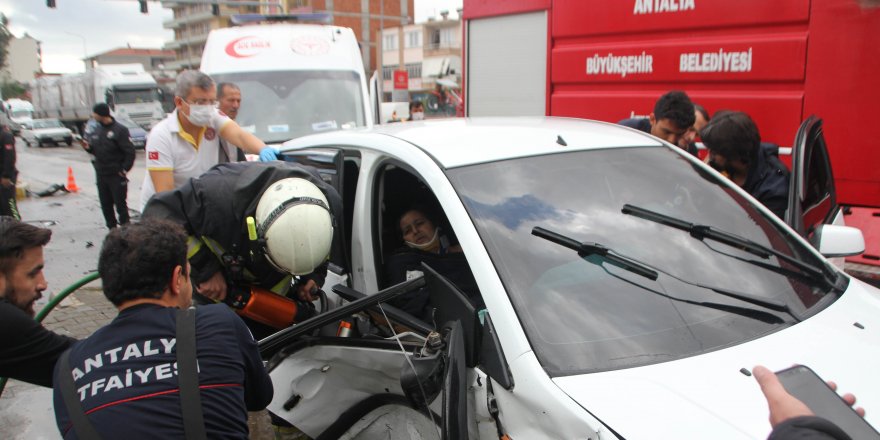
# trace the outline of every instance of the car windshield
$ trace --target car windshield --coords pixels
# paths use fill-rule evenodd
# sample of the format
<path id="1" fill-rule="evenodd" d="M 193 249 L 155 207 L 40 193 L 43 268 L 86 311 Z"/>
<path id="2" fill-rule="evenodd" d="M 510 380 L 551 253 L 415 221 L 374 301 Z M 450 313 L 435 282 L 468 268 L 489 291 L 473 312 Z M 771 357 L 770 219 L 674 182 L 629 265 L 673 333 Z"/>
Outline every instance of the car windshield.
<path id="1" fill-rule="evenodd" d="M 211 74 L 216 83 L 232 82 L 241 88 L 242 102 L 236 121 L 241 127 L 254 134 L 265 143 L 281 143 L 294 138 L 317 132 L 358 127 L 366 124 L 362 97 L 361 80 L 355 72 L 335 71 L 280 71 L 276 72 L 256 72 L 229 74 Z"/>
<path id="2" fill-rule="evenodd" d="M 12 111 L 11 113 L 11 117 L 14 118 L 19 118 L 32 117 L 33 112 L 29 110 L 18 110 L 16 111 Z"/>
<path id="3" fill-rule="evenodd" d="M 773 255 L 763 259 L 732 245 L 692 237 L 688 232 L 622 212 L 626 204 L 724 230 L 819 268 L 826 263 L 717 177 L 664 146 L 592 150 L 487 163 L 448 170 L 448 174 L 472 218 L 542 365 L 551 376 L 569 375 L 639 366 L 687 357 L 748 341 L 792 324 L 811 307 L 825 307 L 826 285 L 805 277 L 785 259 Z M 579 256 L 578 252 L 532 233 L 537 226 L 580 242 L 602 244 Z M 639 273 L 641 267 L 656 269 L 656 280 Z M 612 256 L 624 256 L 627 264 L 614 263 Z M 601 255 L 602 248 L 612 251 L 610 255 Z"/>
<path id="4" fill-rule="evenodd" d="M 48 128 L 58 128 L 63 126 L 59 120 L 37 120 L 32 124 L 35 129 Z"/>
<path id="5" fill-rule="evenodd" d="M 114 91 L 114 104 L 128 104 L 137 103 L 156 102 L 160 101 L 157 87 L 133 88 L 120 88 L 116 87 Z"/>

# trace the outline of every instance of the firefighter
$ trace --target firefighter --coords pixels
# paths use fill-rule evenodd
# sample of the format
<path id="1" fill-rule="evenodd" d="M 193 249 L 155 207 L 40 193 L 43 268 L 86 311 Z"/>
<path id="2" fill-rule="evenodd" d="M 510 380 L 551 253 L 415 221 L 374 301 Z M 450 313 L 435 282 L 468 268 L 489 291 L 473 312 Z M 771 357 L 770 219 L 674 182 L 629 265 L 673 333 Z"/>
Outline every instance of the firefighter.
<path id="1" fill-rule="evenodd" d="M 189 234 L 188 257 L 192 267 L 192 281 L 200 294 L 216 301 L 224 301 L 238 308 L 253 306 L 274 314 L 281 310 L 291 310 L 292 315 L 266 317 L 240 311 L 257 337 L 268 335 L 293 322 L 294 316 L 299 313 L 296 322 L 308 316 L 307 308 L 317 297 L 318 286 L 323 284 L 334 234 L 333 219 L 341 213 L 342 203 L 338 193 L 321 179 L 315 170 L 287 162 L 258 163 L 254 162 L 238 162 L 217 165 L 198 178 L 193 178 L 175 190 L 157 194 L 147 205 L 142 218 L 164 218 L 183 225 Z M 258 294 L 260 300 L 275 301 L 272 305 L 248 303 L 251 294 Z M 287 295 L 301 302 L 298 306 L 280 303 Z M 268 291 L 278 295 L 263 295 Z M 294 275 L 299 278 L 294 285 Z"/>

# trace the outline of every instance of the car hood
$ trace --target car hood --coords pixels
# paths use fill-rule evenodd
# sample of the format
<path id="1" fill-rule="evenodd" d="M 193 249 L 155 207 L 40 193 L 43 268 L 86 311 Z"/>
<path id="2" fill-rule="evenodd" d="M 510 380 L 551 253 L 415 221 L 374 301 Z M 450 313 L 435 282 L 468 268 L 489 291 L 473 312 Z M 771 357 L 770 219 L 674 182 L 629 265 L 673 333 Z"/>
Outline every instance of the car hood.
<path id="1" fill-rule="evenodd" d="M 876 427 L 880 425 L 880 370 L 880 291 L 853 279 L 843 297 L 818 314 L 798 324 L 756 340 L 725 349 L 681 360 L 642 367 L 599 373 L 553 378 L 554 382 L 567 394 L 598 419 L 627 440 L 669 438 L 765 439 L 771 430 L 766 402 L 755 379 L 742 373 L 741 369 L 751 370 L 754 365 L 764 365 L 776 372 L 797 363 L 808 366 L 825 379 L 837 382 L 840 391 L 855 393 L 860 405 L 868 409 L 867 420 Z"/>
<path id="2" fill-rule="evenodd" d="M 72 133 L 69 129 L 61 127 L 57 127 L 53 128 L 45 128 L 35 129 L 31 130 L 34 135 L 39 136 L 67 135 L 68 136 L 72 134 Z"/>
<path id="3" fill-rule="evenodd" d="M 138 139 L 146 138 L 147 134 L 148 133 L 144 130 L 139 128 L 131 128 L 133 129 L 129 129 L 129 131 L 130 137 Z"/>

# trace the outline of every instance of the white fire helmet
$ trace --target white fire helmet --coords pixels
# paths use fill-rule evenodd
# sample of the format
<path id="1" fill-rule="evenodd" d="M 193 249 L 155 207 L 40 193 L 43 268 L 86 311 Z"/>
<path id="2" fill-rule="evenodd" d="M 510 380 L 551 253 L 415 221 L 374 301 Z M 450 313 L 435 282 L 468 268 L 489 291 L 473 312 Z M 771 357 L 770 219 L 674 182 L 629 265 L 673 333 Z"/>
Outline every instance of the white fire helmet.
<path id="1" fill-rule="evenodd" d="M 330 251 L 333 234 L 332 220 L 327 199 L 317 186 L 303 178 L 286 178 L 276 182 L 266 189 L 258 203 L 255 216 L 259 235 L 264 240 L 267 259 L 280 270 L 295 275 L 304 275 L 310 273 L 327 259 Z"/>

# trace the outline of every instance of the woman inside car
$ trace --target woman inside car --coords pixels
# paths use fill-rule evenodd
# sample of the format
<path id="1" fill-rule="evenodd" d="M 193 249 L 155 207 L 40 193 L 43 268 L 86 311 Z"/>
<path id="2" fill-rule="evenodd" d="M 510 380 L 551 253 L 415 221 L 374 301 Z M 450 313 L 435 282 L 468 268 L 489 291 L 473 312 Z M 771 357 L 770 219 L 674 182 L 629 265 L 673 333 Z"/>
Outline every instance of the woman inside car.
<path id="1" fill-rule="evenodd" d="M 460 246 L 454 242 L 454 236 L 445 234 L 437 215 L 429 208 L 422 206 L 414 206 L 404 210 L 398 218 L 398 229 L 404 245 L 392 253 L 386 266 L 387 280 L 393 285 L 423 275 L 422 263 L 426 264 L 455 285 L 478 307 L 482 307 L 482 301 L 473 276 Z M 425 321 L 430 323 L 431 307 L 427 291 L 423 290 L 403 295 L 391 301 L 391 305 L 395 306 Z"/>

